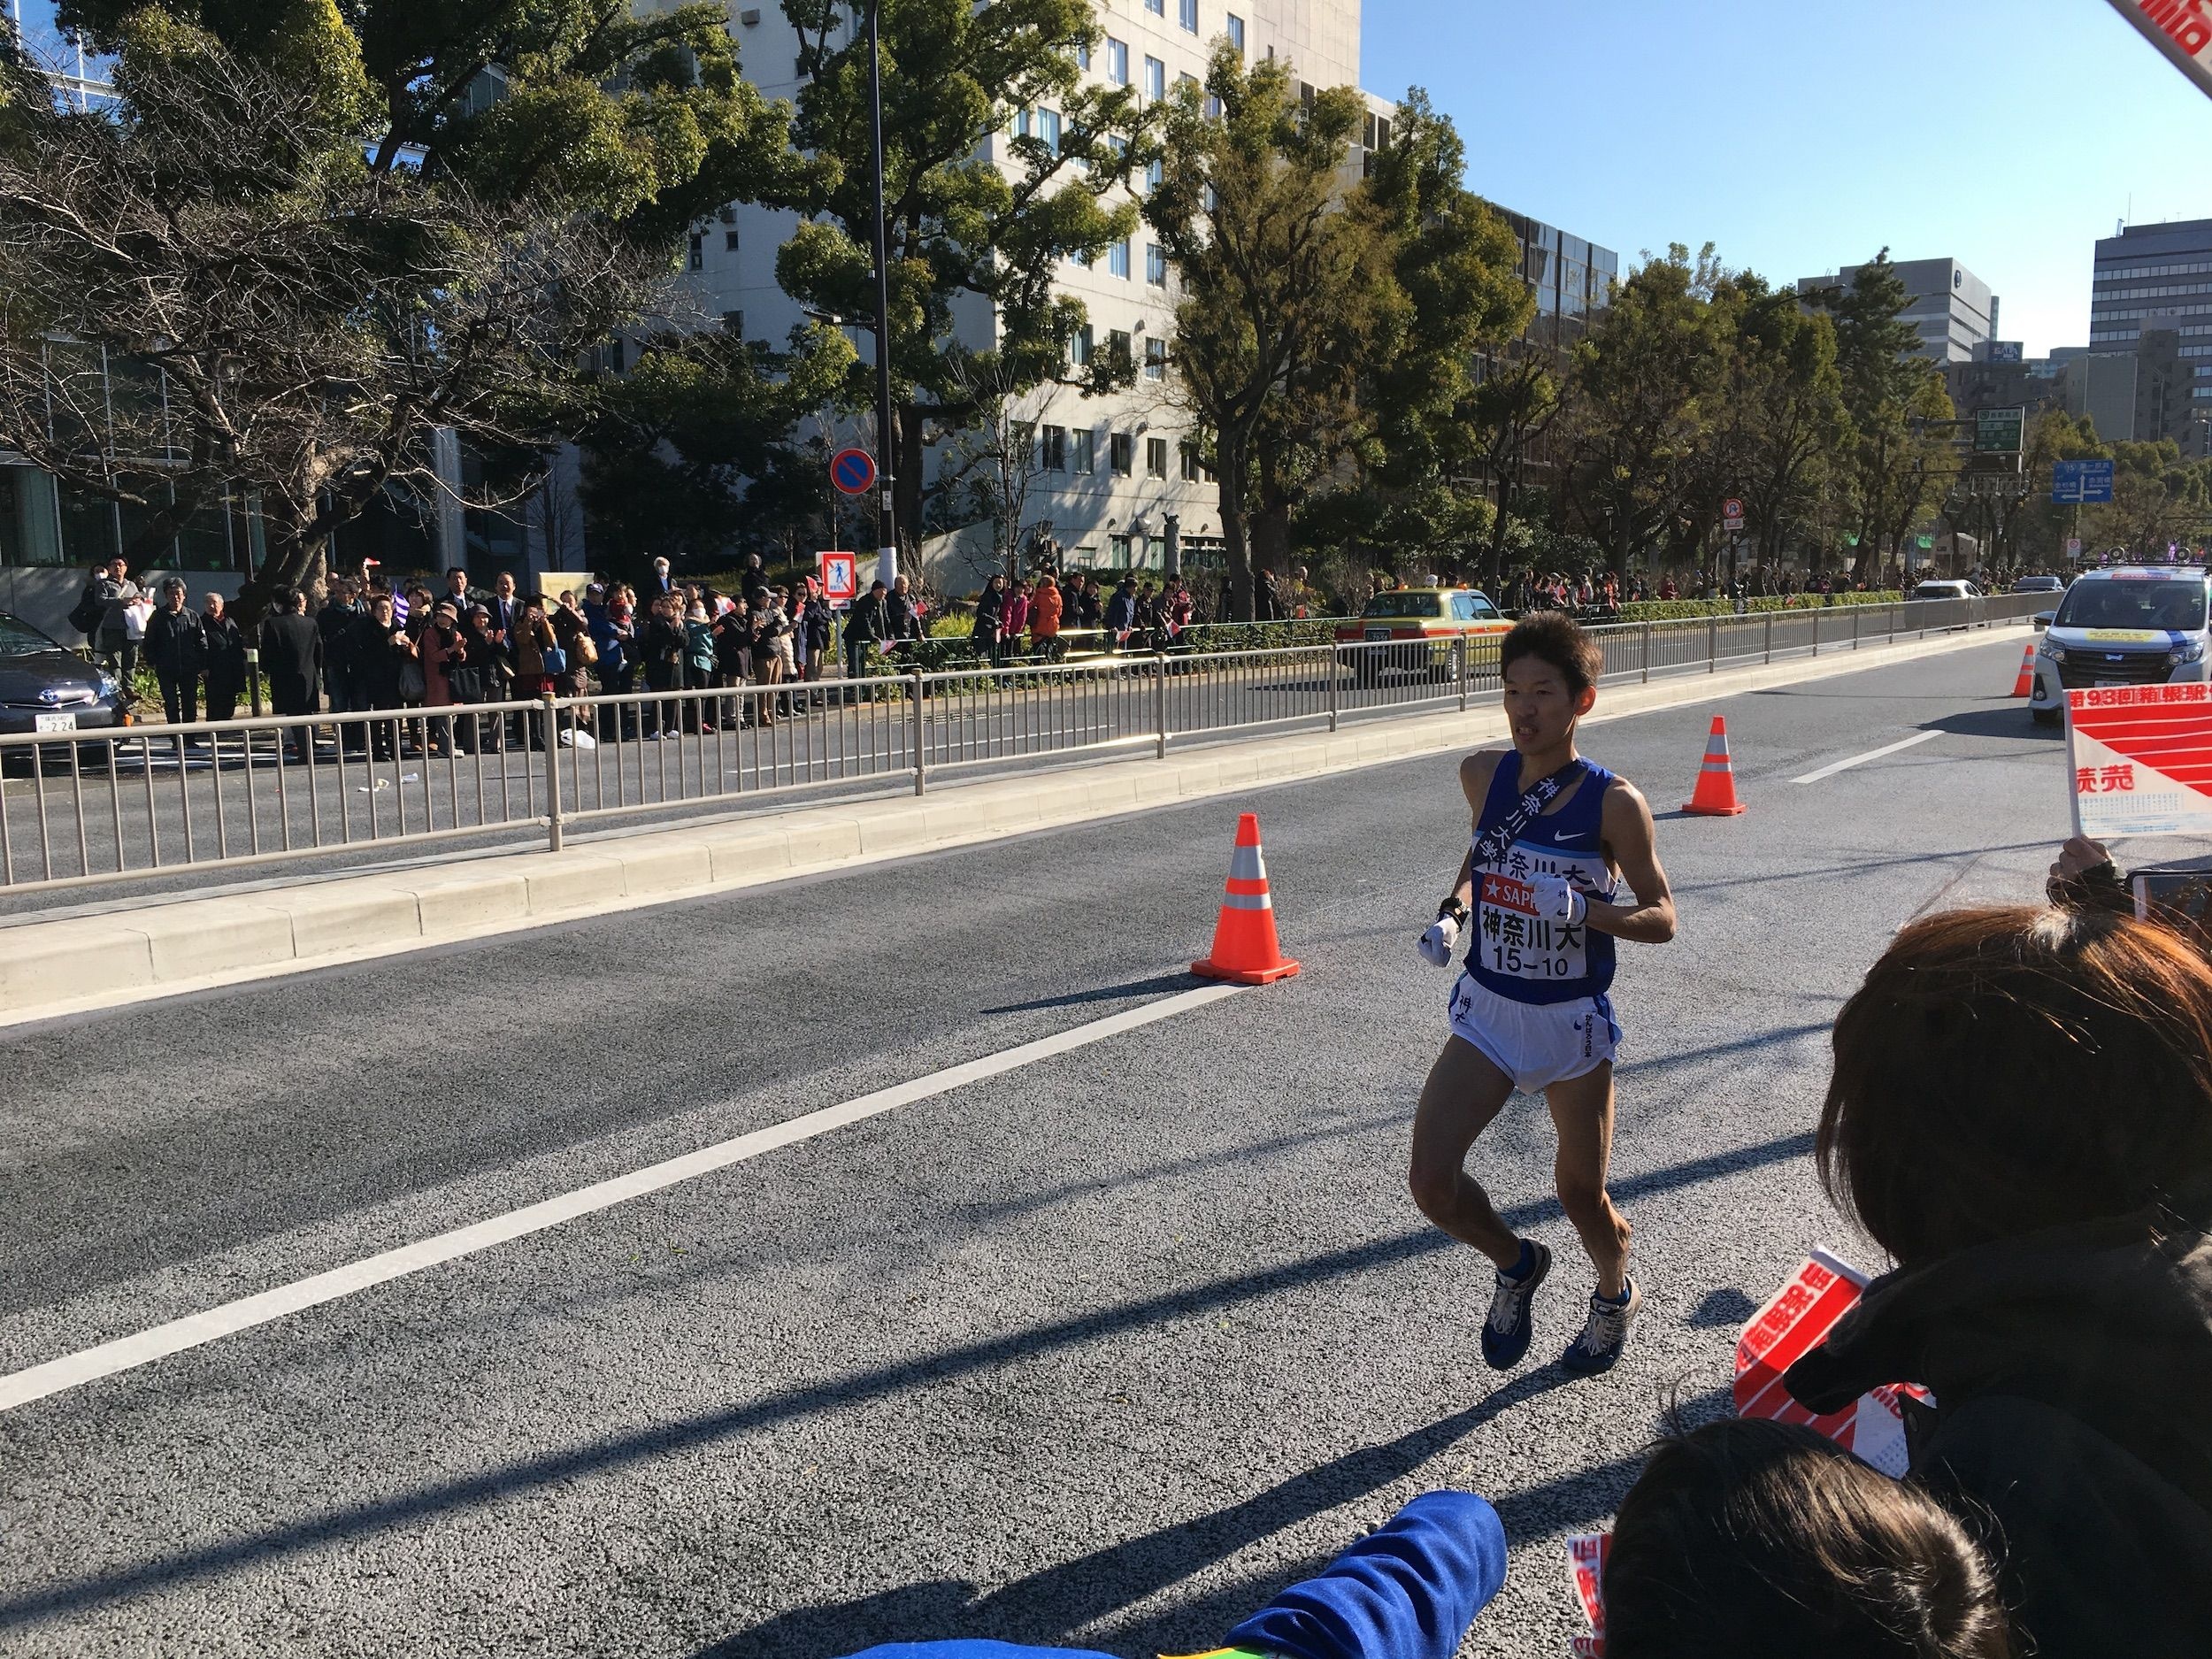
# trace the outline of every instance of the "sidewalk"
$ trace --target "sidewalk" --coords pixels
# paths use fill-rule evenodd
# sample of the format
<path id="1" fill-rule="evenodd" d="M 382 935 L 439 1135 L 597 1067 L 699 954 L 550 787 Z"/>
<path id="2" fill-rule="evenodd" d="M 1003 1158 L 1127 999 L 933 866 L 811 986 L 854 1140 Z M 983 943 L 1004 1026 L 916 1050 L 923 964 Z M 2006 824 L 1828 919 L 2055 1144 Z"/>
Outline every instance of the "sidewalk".
<path id="1" fill-rule="evenodd" d="M 1503 717 L 1494 705 L 1176 752 L 938 787 L 928 796 L 865 799 L 733 820 L 699 822 L 549 851 L 502 853 L 416 871 L 386 872 L 190 898 L 167 898 L 96 916 L 25 921 L 0 932 L 0 1029 L 377 957 L 980 842 L 1419 757 L 1463 751 L 1504 736 Z M 1918 660 L 2015 637 L 1994 629 L 1602 690 L 1593 723 Z"/>

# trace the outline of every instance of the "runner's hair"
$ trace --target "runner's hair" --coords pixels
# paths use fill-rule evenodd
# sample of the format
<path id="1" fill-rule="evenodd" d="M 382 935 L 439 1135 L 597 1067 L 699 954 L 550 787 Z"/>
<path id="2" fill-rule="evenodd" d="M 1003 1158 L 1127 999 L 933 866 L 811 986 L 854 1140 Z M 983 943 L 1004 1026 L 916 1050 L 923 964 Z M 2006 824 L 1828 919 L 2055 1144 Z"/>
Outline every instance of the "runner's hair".
<path id="1" fill-rule="evenodd" d="M 2109 911 L 2023 908 L 1964 909 L 1926 918 L 1902 929 L 1839 1014 L 1833 1032 L 1834 1067 L 1816 1134 L 1817 1158 L 1828 1193 L 1906 1268 L 1968 1248 L 2050 1227 L 2145 1211 L 2212 1176 L 2212 964 L 2172 931 Z"/>
<path id="2" fill-rule="evenodd" d="M 1990 1564 L 1959 1521 L 1918 1488 L 1890 1479 L 1809 1428 L 1759 1419 L 1730 1419 L 1661 1442 L 1620 1507 L 1603 1579 L 1607 1653 L 1614 1659 L 1701 1659 L 1706 1655 L 1788 1655 L 1792 1658 L 2007 1659 L 2012 1649 L 2001 1593 Z"/>
<path id="3" fill-rule="evenodd" d="M 1594 687 L 1603 670 L 1602 649 L 1563 611 L 1540 611 L 1523 617 L 1506 634 L 1501 651 L 1501 674 L 1523 657 L 1534 657 L 1558 670 L 1573 696 Z"/>

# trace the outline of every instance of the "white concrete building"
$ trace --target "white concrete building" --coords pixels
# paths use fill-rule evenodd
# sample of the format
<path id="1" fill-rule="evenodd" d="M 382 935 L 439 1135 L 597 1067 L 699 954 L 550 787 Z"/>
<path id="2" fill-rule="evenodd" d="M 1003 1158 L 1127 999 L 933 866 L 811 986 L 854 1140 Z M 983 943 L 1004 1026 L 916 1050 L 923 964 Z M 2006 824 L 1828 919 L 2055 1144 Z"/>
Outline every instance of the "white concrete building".
<path id="1" fill-rule="evenodd" d="M 1031 488 L 1024 526 L 1060 543 L 1069 562 L 1093 568 L 1164 568 L 1171 528 L 1181 560 L 1194 572 L 1214 565 L 1222 544 L 1216 488 L 1198 469 L 1189 417 L 1171 403 L 1167 367 L 1174 295 L 1164 254 L 1142 227 L 1087 268 L 1069 261 L 1062 282 L 1088 310 L 1087 349 L 1102 349 L 1124 335 L 1139 379 L 1128 393 L 1096 398 L 1048 387 L 1022 401 L 1021 412 L 1037 425 L 1043 471 Z M 1167 97 L 1180 81 L 1202 79 L 1214 42 L 1226 36 L 1253 59 L 1286 58 L 1300 81 L 1316 88 L 1359 84 L 1360 0 L 1093 0 L 1101 36 L 1085 71 L 1095 81 L 1132 86 L 1148 102 Z M 795 215 L 741 204 L 694 231 L 687 262 L 703 308 L 747 336 L 780 343 L 802 313 L 774 280 L 776 253 L 795 227 Z M 795 97 L 800 88 L 797 35 L 774 0 L 732 10 L 743 73 L 770 97 Z M 976 588 L 995 565 L 990 526 L 980 525 L 931 541 L 924 557 L 933 580 L 954 593 Z M 1386 145 L 1389 106 L 1373 99 L 1369 142 Z M 1058 111 L 1025 111 L 1037 136 L 1056 136 Z M 964 325 L 973 343 L 987 344 L 992 319 L 980 312 Z M 856 336 L 864 359 L 872 347 L 864 331 Z M 1002 161 L 1006 139 L 992 144 Z"/>

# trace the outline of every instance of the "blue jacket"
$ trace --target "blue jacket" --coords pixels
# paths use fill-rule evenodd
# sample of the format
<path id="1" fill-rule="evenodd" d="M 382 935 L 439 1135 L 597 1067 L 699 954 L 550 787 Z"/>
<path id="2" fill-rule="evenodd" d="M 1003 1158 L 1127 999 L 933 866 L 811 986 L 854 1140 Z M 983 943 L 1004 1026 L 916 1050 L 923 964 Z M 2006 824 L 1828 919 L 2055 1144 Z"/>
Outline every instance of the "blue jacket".
<path id="1" fill-rule="evenodd" d="M 1286 1659 L 1452 1659 L 1473 1620 L 1503 1585 L 1507 1557 L 1503 1527 L 1492 1506 L 1471 1494 L 1441 1490 L 1417 1496 L 1385 1526 L 1356 1542 L 1314 1578 L 1291 1586 L 1227 1633 L 1225 1645 L 1286 1655 Z M 1018 1646 L 992 1640 L 964 1640 L 875 1646 L 851 1659 L 1112 1659 L 1094 1651 Z"/>

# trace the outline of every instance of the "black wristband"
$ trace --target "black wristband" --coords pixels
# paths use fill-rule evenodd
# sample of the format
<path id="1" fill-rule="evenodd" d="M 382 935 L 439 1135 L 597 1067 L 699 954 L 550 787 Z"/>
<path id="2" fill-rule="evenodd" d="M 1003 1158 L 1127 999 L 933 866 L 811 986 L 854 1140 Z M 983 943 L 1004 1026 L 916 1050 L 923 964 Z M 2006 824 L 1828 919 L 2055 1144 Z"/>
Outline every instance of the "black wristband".
<path id="1" fill-rule="evenodd" d="M 1457 898 L 1455 894 L 1447 897 L 1439 907 L 1437 917 L 1439 920 L 1450 919 L 1456 925 L 1463 926 L 1466 924 L 1469 913 L 1467 905 Z"/>

